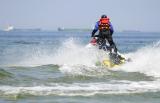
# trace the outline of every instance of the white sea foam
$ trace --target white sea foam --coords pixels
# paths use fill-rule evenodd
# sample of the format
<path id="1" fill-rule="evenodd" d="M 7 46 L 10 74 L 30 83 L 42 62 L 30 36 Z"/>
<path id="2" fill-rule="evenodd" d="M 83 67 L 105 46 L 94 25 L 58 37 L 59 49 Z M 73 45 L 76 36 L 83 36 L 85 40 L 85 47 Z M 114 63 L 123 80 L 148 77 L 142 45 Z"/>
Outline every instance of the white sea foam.
<path id="1" fill-rule="evenodd" d="M 26 52 L 31 55 L 30 56 L 30 57 L 25 58 L 24 57 L 22 61 L 19 61 L 17 64 L 9 65 L 12 66 L 16 65 L 21 66 L 37 66 L 50 64 L 67 65 L 80 65 L 78 64 L 90 66 L 96 65 L 95 64 L 97 57 L 97 49 L 96 49 L 93 47 L 88 48 L 81 44 L 76 42 L 76 39 L 72 38 L 69 38 L 60 45 L 58 49 L 53 51 L 52 53 L 48 53 L 47 50 L 40 49 L 36 49 L 31 52 Z M 33 54 L 30 54 L 31 53 Z"/>
<path id="2" fill-rule="evenodd" d="M 108 75 L 112 75 L 111 74 L 107 69 L 94 66 L 91 67 L 83 65 L 72 65 L 74 66 L 68 65 L 64 65 L 60 67 L 59 70 L 63 73 L 71 75 L 75 76 L 74 75 L 88 76 L 93 77 L 100 77 Z"/>
<path id="3" fill-rule="evenodd" d="M 96 58 L 97 54 L 97 49 L 93 48 L 87 48 L 83 45 L 78 44 L 73 40 L 75 39 L 70 39 L 68 40 L 66 41 L 68 42 L 64 42 L 64 43 L 58 51 L 57 51 L 55 56 L 54 57 L 54 63 L 56 63 L 62 65 L 66 64 L 69 65 L 80 65 L 78 64 L 90 66 L 96 65 L 93 63 L 95 63 L 97 56 Z"/>
<path id="4" fill-rule="evenodd" d="M 24 87 L 4 86 L 0 86 L 0 95 L 17 95 L 22 94 L 39 95 L 57 95 L 74 96 L 80 95 L 83 96 L 91 96 L 97 94 L 119 94 L 132 93 L 136 93 L 153 92 L 159 92 L 160 90 L 160 81 L 156 80 L 158 81 L 142 81 L 138 82 L 130 81 L 112 81 L 108 83 L 101 82 L 99 83 L 75 83 L 71 84 L 59 83 L 61 84 L 55 83 L 49 84 L 49 86 L 42 86 Z"/>
<path id="5" fill-rule="evenodd" d="M 144 47 L 140 49 L 135 52 L 127 54 L 126 55 L 126 56 L 131 58 L 132 60 L 132 62 L 127 63 L 123 66 L 120 67 L 122 71 L 123 70 L 129 72 L 139 72 L 144 73 L 150 76 L 159 77 L 160 77 L 160 44 L 158 41 L 157 43 Z"/>

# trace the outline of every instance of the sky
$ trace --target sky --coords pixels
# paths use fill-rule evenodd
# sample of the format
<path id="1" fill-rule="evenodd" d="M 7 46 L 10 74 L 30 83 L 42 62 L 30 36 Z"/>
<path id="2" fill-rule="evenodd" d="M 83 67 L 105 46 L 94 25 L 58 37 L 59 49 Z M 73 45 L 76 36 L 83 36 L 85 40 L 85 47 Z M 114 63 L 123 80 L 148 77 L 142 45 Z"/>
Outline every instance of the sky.
<path id="1" fill-rule="evenodd" d="M 115 30 L 116 31 L 130 30 L 149 31 L 160 32 L 160 0 L 0 0 L 0 29 L 5 29 L 8 25 L 12 25 L 16 28 L 41 28 L 47 30 L 55 30 L 59 27 L 70 28 L 87 28 L 92 29 L 94 26 L 95 22 L 99 20 L 99 19 L 102 14 L 106 14 L 110 19 Z"/>

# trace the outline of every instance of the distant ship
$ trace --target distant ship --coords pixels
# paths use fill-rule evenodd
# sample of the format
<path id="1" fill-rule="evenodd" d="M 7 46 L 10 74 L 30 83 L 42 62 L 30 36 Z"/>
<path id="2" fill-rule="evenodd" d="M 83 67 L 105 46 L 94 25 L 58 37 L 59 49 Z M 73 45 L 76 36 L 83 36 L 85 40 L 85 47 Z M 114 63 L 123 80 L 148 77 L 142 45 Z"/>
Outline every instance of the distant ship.
<path id="1" fill-rule="evenodd" d="M 10 31 L 14 30 L 14 27 L 13 26 L 9 26 L 5 29 L 3 30 L 6 31 Z"/>
<path id="2" fill-rule="evenodd" d="M 39 28 L 32 28 L 34 29 L 30 28 L 32 29 L 28 29 L 14 28 L 13 26 L 9 26 L 5 29 L 4 30 L 4 31 L 9 32 L 11 31 L 16 32 L 16 31 L 19 32 L 19 31 L 22 32 L 38 32 L 42 30 Z"/>
<path id="3" fill-rule="evenodd" d="M 85 31 L 91 31 L 91 29 L 81 28 L 64 28 L 58 27 L 58 29 L 56 30 L 61 31 L 82 31 L 80 32 Z"/>

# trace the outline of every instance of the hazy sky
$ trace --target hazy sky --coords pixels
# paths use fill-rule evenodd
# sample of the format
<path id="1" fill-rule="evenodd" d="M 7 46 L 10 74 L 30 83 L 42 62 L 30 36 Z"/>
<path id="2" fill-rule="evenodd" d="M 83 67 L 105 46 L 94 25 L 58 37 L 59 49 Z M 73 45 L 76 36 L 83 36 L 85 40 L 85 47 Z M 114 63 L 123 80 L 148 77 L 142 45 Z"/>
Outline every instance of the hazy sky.
<path id="1" fill-rule="evenodd" d="M 114 27 L 116 31 L 123 30 L 130 30 L 153 31 L 160 31 L 160 0 L 0 0 L 0 28 L 2 29 L 6 27 L 8 25 L 12 25 L 17 28 L 36 28 L 49 29 L 54 30 L 52 29 L 57 29 L 57 27 L 73 28 L 93 28 L 93 26 L 102 14 L 105 14 L 109 16 Z"/>

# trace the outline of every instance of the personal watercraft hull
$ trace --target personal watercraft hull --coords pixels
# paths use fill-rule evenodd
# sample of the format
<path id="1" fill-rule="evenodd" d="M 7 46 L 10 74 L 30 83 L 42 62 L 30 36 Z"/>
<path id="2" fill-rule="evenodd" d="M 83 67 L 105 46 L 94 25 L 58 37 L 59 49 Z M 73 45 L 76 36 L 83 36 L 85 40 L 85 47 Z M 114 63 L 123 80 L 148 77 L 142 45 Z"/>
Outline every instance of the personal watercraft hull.
<path id="1" fill-rule="evenodd" d="M 112 60 L 106 59 L 102 61 L 102 66 L 103 66 L 107 68 L 119 67 L 120 66 L 126 62 L 125 60 L 121 60 L 120 63 L 116 64 L 111 61 Z"/>

